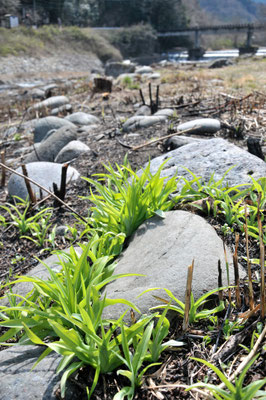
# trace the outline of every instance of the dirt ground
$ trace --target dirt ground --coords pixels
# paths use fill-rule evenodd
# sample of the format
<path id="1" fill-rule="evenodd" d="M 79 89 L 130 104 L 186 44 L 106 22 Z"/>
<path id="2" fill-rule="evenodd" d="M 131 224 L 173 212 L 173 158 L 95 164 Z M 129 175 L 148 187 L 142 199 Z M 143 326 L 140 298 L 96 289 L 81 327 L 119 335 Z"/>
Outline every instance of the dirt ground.
<path id="1" fill-rule="evenodd" d="M 173 66 L 154 65 L 154 69 L 161 73 L 162 78 L 151 82 L 153 95 L 159 84 L 159 108 L 175 108 L 176 116 L 166 124 L 162 124 L 131 134 L 122 134 L 120 129 L 123 121 L 132 116 L 142 101 L 138 89 L 129 89 L 125 83 L 114 82 L 111 94 L 93 92 L 93 83 L 90 76 L 81 71 L 57 71 L 57 87 L 52 94 L 67 94 L 74 111 L 83 111 L 91 113 L 101 118 L 101 124 L 91 132 L 80 134 L 79 139 L 89 145 L 91 152 L 84 154 L 72 164 L 85 178 L 104 171 L 103 163 L 121 164 L 126 154 L 132 167 L 136 169 L 141 167 L 150 159 L 167 152 L 164 139 L 137 150 L 131 148 L 165 136 L 174 132 L 178 123 L 201 117 L 219 118 L 228 126 L 215 134 L 246 149 L 246 141 L 249 136 L 265 139 L 265 129 L 266 119 L 265 104 L 266 96 L 265 91 L 252 90 L 243 84 L 243 88 L 228 87 L 228 80 L 220 70 L 215 74 L 205 67 L 195 65 Z M 146 377 L 142 386 L 136 393 L 134 399 L 191 399 L 196 397 L 173 385 L 185 385 L 204 377 L 206 369 L 189 360 L 189 356 L 206 356 L 211 352 L 210 347 L 202 348 L 202 339 L 206 331 L 206 326 L 202 323 L 189 331 L 186 336 L 188 347 L 177 352 L 166 351 L 162 357 L 160 370 L 154 370 Z M 34 135 L 25 128 L 25 110 L 32 102 L 30 88 L 16 88 L 0 92 L 0 151 L 5 153 L 6 164 L 15 169 L 23 161 L 20 150 L 32 144 Z M 49 255 L 49 251 L 44 251 L 26 239 L 20 239 L 17 231 L 11 226 L 0 226 L 0 279 L 2 283 L 10 276 L 11 280 L 16 274 L 24 274 L 37 264 L 36 256 L 43 259 Z M 84 217 L 88 216 L 89 202 L 79 197 L 88 195 L 88 183 L 82 179 L 68 186 L 65 201 Z M 111 374 L 101 378 L 98 388 L 95 392 L 94 399 L 111 399 L 123 382 L 123 378 Z M 63 207 L 54 209 L 52 225 L 73 224 L 77 221 L 68 210 Z M 75 380 L 79 399 L 86 398 L 84 388 L 92 378 L 91 371 L 85 368 L 78 375 Z M 260 357 L 248 377 L 248 383 L 252 380 L 259 379 L 265 374 L 265 365 Z M 147 104 L 149 104 L 148 81 L 141 76 L 138 82 Z M 4 205 L 8 201 L 6 185 L 0 188 L 0 204 Z M 70 241 L 57 237 L 56 241 L 57 247 L 62 249 L 69 246 Z M 252 240 L 250 246 L 251 257 L 258 257 L 258 245 Z M 180 323 L 172 328 L 171 337 L 180 338 L 181 332 Z M 234 235 L 228 235 L 226 240 L 229 245 L 234 245 Z M 245 255 L 245 243 L 240 243 L 239 255 Z M 44 83 L 51 83 L 51 77 L 41 76 Z M 221 229 L 217 221 L 209 221 L 214 224 L 219 234 Z M 9 81 L 15 83 L 16 75 L 9 74 Z M 246 327 L 259 321 L 257 315 Z M 53 199 L 48 199 L 45 204 L 53 207 Z M 14 127 L 14 132 L 6 137 L 6 131 Z M 237 349 L 238 363 L 242 353 Z M 1 214 L 7 217 L 7 213 L 2 209 Z M 11 174 L 7 171 L 6 182 Z M 40 79 L 36 71 L 34 78 Z M 22 75 L 21 80 L 30 78 Z M 219 382 L 213 378 L 213 383 Z"/>

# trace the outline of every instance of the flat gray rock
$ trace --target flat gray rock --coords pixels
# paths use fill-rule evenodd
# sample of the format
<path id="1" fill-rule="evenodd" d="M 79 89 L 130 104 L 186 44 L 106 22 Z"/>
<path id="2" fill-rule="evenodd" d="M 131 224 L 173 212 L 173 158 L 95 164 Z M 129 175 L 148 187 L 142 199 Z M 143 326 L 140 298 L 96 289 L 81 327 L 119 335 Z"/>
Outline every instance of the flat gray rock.
<path id="1" fill-rule="evenodd" d="M 161 175 L 170 178 L 176 174 L 183 176 L 187 179 L 191 180 L 193 176 L 183 167 L 187 168 L 198 176 L 201 176 L 206 183 L 214 172 L 214 179 L 217 180 L 221 179 L 228 169 L 234 166 L 225 177 L 224 181 L 224 185 L 234 186 L 238 184 L 252 183 L 251 176 L 256 179 L 266 176 L 266 163 L 255 156 L 223 139 L 218 138 L 216 139 L 210 139 L 200 142 L 192 143 L 181 147 L 156 158 L 151 161 L 151 171 L 154 175 L 164 160 L 170 159 L 166 163 Z M 184 184 L 180 181 L 179 188 Z"/>
<path id="2" fill-rule="evenodd" d="M 122 128 L 124 132 L 130 132 L 139 129 L 147 128 L 155 124 L 164 122 L 167 118 L 167 116 L 163 115 L 153 116 L 155 115 L 149 116 L 142 116 L 139 115 L 131 117 L 123 124 L 123 128 Z"/>
<path id="3" fill-rule="evenodd" d="M 49 162 L 34 162 L 27 164 L 28 177 L 34 180 L 41 185 L 51 191 L 53 191 L 53 183 L 56 183 L 58 187 L 60 187 L 62 168 L 63 165 Z M 17 196 L 23 199 L 27 199 L 28 195 L 27 189 L 23 178 L 15 174 L 12 174 L 9 180 L 8 185 L 8 194 L 11 196 Z M 76 180 L 79 178 L 79 174 L 77 170 L 70 166 L 69 165 L 67 172 L 67 182 L 70 182 L 72 180 Z M 40 189 L 35 184 L 31 184 L 37 198 L 40 198 Z M 21 166 L 15 171 L 22 173 Z M 48 193 L 43 193 L 44 197 Z"/>
<path id="4" fill-rule="evenodd" d="M 74 128 L 66 126 L 64 126 L 59 129 L 55 131 L 50 135 L 48 136 L 46 140 L 42 141 L 40 145 L 32 152 L 27 156 L 25 158 L 24 162 L 27 163 L 38 161 L 47 161 L 54 162 L 57 156 L 61 149 L 62 149 L 70 142 L 77 139 L 77 131 L 74 125 Z"/>
<path id="5" fill-rule="evenodd" d="M 112 299 L 123 298 L 130 300 L 137 305 L 142 313 L 148 313 L 150 307 L 160 304 L 152 295 L 156 295 L 167 299 L 168 297 L 162 289 L 150 292 L 138 297 L 145 290 L 151 288 L 167 288 L 180 300 L 184 302 L 187 276 L 187 269 L 194 259 L 194 269 L 192 287 L 194 298 L 197 299 L 206 292 L 218 287 L 218 260 L 221 260 L 223 272 L 223 286 L 227 285 L 224 257 L 223 243 L 214 230 L 203 218 L 191 213 L 183 211 L 172 211 L 166 213 L 166 217 L 162 219 L 156 216 L 144 222 L 133 235 L 128 247 L 119 258 L 114 274 L 138 273 L 146 276 L 128 277 L 118 279 L 107 286 L 107 297 Z M 112 318 L 117 318 L 127 307 L 120 305 L 105 308 L 105 317 Z M 227 253 L 230 266 L 230 277 L 232 283 L 233 277 L 232 257 L 228 249 Z"/>
<path id="6" fill-rule="evenodd" d="M 34 364 L 45 349 L 43 346 L 15 346 L 0 352 L 0 396 L 1 400 L 54 400 L 58 399 L 55 392 L 59 385 L 61 376 L 56 374 L 56 370 L 60 361 L 61 356 L 53 352 L 46 357 L 31 371 Z M 69 382 L 68 381 L 66 393 L 66 399 L 71 400 L 77 399 Z"/>
<path id="7" fill-rule="evenodd" d="M 148 75 L 148 78 L 153 80 L 160 79 L 161 78 L 161 74 L 157 72 L 155 73 L 153 73 Z"/>
<path id="8" fill-rule="evenodd" d="M 35 104 L 27 111 L 32 112 L 39 110 L 47 108 L 48 109 L 52 109 L 57 108 L 64 105 L 69 103 L 69 99 L 65 96 L 52 96 L 40 102 Z"/>
<path id="9" fill-rule="evenodd" d="M 56 375 L 56 369 L 59 363 L 61 357 L 55 353 L 51 354 L 39 363 L 34 371 L 30 371 L 34 364 L 45 349 L 44 347 L 26 346 L 16 346 L 0 352 L 0 396 L 1 400 L 9 400 L 13 399 L 22 400 L 29 399 L 44 400 L 57 400 L 54 391 L 60 380 L 60 377 Z"/>
<path id="10" fill-rule="evenodd" d="M 90 125 L 99 124 L 100 122 L 100 121 L 96 116 L 82 112 L 77 112 L 65 117 L 65 120 L 67 120 L 76 125 Z"/>
<path id="11" fill-rule="evenodd" d="M 77 140 L 75 140 L 70 142 L 67 145 L 62 148 L 55 159 L 55 162 L 60 163 L 64 163 L 78 157 L 85 152 L 89 155 L 90 149 L 85 143 Z"/>
<path id="12" fill-rule="evenodd" d="M 151 115 L 151 111 L 150 107 L 146 105 L 141 105 L 143 106 L 139 107 L 135 113 L 135 116 L 149 116 Z"/>
<path id="13" fill-rule="evenodd" d="M 62 113 L 63 115 L 67 113 L 67 112 L 71 112 L 72 110 L 72 105 L 70 104 L 65 104 L 57 108 L 52 109 L 50 113 L 51 116 L 56 116 Z"/>
<path id="14" fill-rule="evenodd" d="M 41 142 L 49 131 L 53 129 L 58 129 L 64 126 L 66 126 L 74 128 L 76 126 L 69 121 L 65 119 L 54 116 L 50 116 L 48 117 L 42 118 L 29 121 L 29 125 L 34 129 L 34 143 Z"/>
<path id="15" fill-rule="evenodd" d="M 160 116 L 171 117 L 174 115 L 174 111 L 175 110 L 171 109 L 165 108 L 167 109 L 162 109 L 158 111 L 154 114 L 152 115 L 156 116 Z"/>
<path id="16" fill-rule="evenodd" d="M 219 120 L 210 118 L 199 118 L 201 119 L 197 119 L 180 124 L 177 126 L 177 130 L 181 130 L 179 131 L 190 129 L 190 133 L 193 134 L 213 134 L 220 130 L 221 128 L 221 124 Z"/>
<path id="17" fill-rule="evenodd" d="M 152 67 L 148 66 L 140 66 L 142 67 L 138 67 L 135 71 L 136 74 L 152 74 L 153 72 L 153 71 Z"/>

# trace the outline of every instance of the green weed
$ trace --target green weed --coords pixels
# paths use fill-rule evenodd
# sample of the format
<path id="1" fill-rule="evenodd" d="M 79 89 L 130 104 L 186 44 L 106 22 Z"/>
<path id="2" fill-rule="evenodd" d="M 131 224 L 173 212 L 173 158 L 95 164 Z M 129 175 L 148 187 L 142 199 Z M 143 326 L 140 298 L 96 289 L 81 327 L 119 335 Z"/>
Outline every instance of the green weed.
<path id="1" fill-rule="evenodd" d="M 246 374 L 251 366 L 255 361 L 259 355 L 257 355 L 248 363 L 241 373 L 239 377 L 235 379 L 235 385 L 231 383 L 223 373 L 216 367 L 212 364 L 204 360 L 196 358 L 190 358 L 194 360 L 202 363 L 213 370 L 225 385 L 227 390 L 222 389 L 215 385 L 201 382 L 195 384 L 190 386 L 187 390 L 190 390 L 194 388 L 203 387 L 209 390 L 213 394 L 216 399 L 221 400 L 251 400 L 255 398 L 265 399 L 266 391 L 258 390 L 266 384 L 266 379 L 258 380 L 251 383 L 245 387 L 243 387 L 243 384 Z"/>

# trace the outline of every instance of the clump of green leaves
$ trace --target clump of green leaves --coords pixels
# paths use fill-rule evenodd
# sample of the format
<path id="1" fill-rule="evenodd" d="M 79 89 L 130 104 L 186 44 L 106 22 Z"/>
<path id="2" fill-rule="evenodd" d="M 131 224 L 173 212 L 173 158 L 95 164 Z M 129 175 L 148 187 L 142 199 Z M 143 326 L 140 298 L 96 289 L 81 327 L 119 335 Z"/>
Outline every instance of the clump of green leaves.
<path id="1" fill-rule="evenodd" d="M 134 82 L 133 81 L 131 77 L 129 76 L 125 76 L 122 81 L 122 84 L 127 87 L 127 88 L 132 90 L 135 89 L 139 89 L 140 87 L 138 83 Z"/>
<path id="2" fill-rule="evenodd" d="M 209 297 L 218 291 L 226 289 L 226 287 L 221 288 L 212 290 L 202 295 L 195 303 L 193 293 L 191 293 L 191 298 L 189 314 L 189 323 L 193 323 L 203 319 L 209 318 L 210 316 L 223 310 L 224 310 L 224 304 L 221 300 L 219 305 L 212 309 L 202 309 L 205 303 L 209 301 Z M 170 300 L 165 299 L 161 297 L 153 296 L 164 304 L 150 308 L 152 310 L 166 308 L 166 307 L 173 311 L 177 312 L 184 319 L 185 311 L 185 304 L 174 296 L 170 290 L 164 288 L 163 290 L 166 292 L 170 299 Z M 148 289 L 144 291 L 141 295 L 148 292 L 161 289 L 162 288 L 151 288 L 153 289 Z M 175 302 L 176 305 L 171 303 Z"/>
<path id="3" fill-rule="evenodd" d="M 180 179 L 185 182 L 175 199 L 179 204 L 186 203 L 191 203 L 196 208 L 207 214 L 208 216 L 212 215 L 223 223 L 222 230 L 225 234 L 233 232 L 235 226 L 237 226 L 244 232 L 245 216 L 245 207 L 247 210 L 247 225 L 249 235 L 258 240 L 259 235 L 257 215 L 260 211 L 262 223 L 264 220 L 264 212 L 266 201 L 266 177 L 256 180 L 251 176 L 252 184 L 242 184 L 230 187 L 224 184 L 226 176 L 233 167 L 230 167 L 219 181 L 214 181 L 214 173 L 206 184 L 201 177 L 197 177 L 194 173 L 185 168 L 192 176 L 191 180 L 181 177 Z M 263 240 L 266 244 L 266 233 L 264 230 L 263 235 Z M 198 200 L 203 200 L 202 205 L 197 202 Z M 258 203 L 260 197 L 260 205 Z"/>
<path id="4" fill-rule="evenodd" d="M 84 178 L 96 189 L 96 193 L 91 190 L 89 200 L 94 203 L 89 221 L 94 229 L 104 232 L 112 232 L 116 234 L 124 233 L 126 236 L 130 236 L 139 226 L 144 221 L 156 214 L 162 215 L 162 212 L 170 210 L 175 202 L 168 197 L 176 191 L 177 179 L 175 176 L 166 182 L 166 178 L 160 177 L 164 162 L 153 176 L 150 170 L 150 162 L 140 175 L 133 171 L 126 159 L 122 167 L 116 165 L 117 171 L 110 165 L 105 165 L 106 170 L 110 173 L 102 174 L 97 174 L 98 180 L 96 181 L 88 178 Z"/>
<path id="5" fill-rule="evenodd" d="M 202 359 L 194 358 L 190 358 L 196 361 L 200 362 L 204 364 L 213 370 L 225 385 L 227 389 L 227 391 L 212 384 L 200 382 L 191 386 L 186 390 L 190 390 L 194 388 L 202 387 L 207 389 L 213 394 L 216 399 L 221 400 L 251 400 L 256 398 L 265 399 L 266 391 L 259 391 L 266 383 L 266 378 L 259 380 L 255 381 L 251 383 L 245 387 L 243 385 L 245 377 L 248 371 L 251 366 L 255 361 L 259 355 L 257 355 L 248 363 L 240 374 L 239 378 L 235 378 L 235 385 L 230 382 L 227 378 L 217 367 L 210 363 Z"/>
<path id="6" fill-rule="evenodd" d="M 7 220 L 4 220 L 4 217 L 1 218 L 2 222 L 14 226 L 18 229 L 20 234 L 23 235 L 28 232 L 35 229 L 38 225 L 40 220 L 45 218 L 46 222 L 52 216 L 51 208 L 47 208 L 43 209 L 36 213 L 30 216 L 30 202 L 22 199 L 14 195 L 15 201 L 16 199 L 16 204 L 8 204 L 4 206 L 0 206 L 3 209 L 8 212 L 12 222 L 7 222 Z"/>
<path id="7" fill-rule="evenodd" d="M 103 316 L 103 311 L 105 307 L 121 303 L 139 312 L 138 308 L 131 302 L 124 299 L 109 299 L 102 295 L 102 289 L 110 282 L 118 278 L 133 275 L 113 275 L 115 265 L 112 257 L 102 254 L 101 240 L 96 234 L 88 244 L 82 246 L 81 256 L 71 247 L 69 255 L 62 252 L 59 261 L 61 268 L 58 273 L 44 263 L 51 277 L 47 280 L 35 277 L 24 276 L 11 283 L 7 283 L 7 287 L 17 283 L 29 283 L 33 285 L 33 289 L 25 296 L 18 295 L 11 291 L 6 295 L 10 303 L 10 307 L 0 306 L 0 325 L 10 329 L 0 337 L 1 343 L 15 337 L 18 339 L 19 344 L 41 344 L 47 347 L 37 363 L 51 352 L 55 351 L 63 356 L 58 369 L 58 373 L 64 371 L 61 382 L 62 395 L 64 395 L 67 378 L 83 365 L 91 365 L 95 370 L 95 376 L 92 386 L 89 391 L 89 399 L 98 381 L 99 374 L 110 372 L 123 364 L 123 354 L 121 353 L 122 339 L 137 352 L 142 338 L 146 337 L 145 328 L 155 316 L 145 317 L 128 327 L 122 321 L 125 313 L 116 320 L 106 320 Z M 169 329 L 169 323 L 164 314 L 159 320 L 152 333 L 153 343 L 149 340 L 145 353 L 139 362 L 139 366 L 145 361 L 149 362 L 158 358 L 161 352 L 167 346 L 161 344 Z M 123 333 L 116 334 L 116 329 L 123 326 Z"/>

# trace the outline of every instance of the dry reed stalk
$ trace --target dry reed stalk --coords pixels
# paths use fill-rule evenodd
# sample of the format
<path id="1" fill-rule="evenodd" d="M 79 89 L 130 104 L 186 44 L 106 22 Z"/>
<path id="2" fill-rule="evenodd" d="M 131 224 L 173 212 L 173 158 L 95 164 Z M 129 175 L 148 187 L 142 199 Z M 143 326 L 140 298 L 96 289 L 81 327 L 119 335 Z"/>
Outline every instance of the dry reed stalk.
<path id="1" fill-rule="evenodd" d="M 221 262 L 222 261 L 218 260 L 218 288 L 221 288 L 223 286 L 222 281 L 222 273 Z M 219 300 L 220 302 L 223 301 L 223 291 L 221 290 L 219 290 L 218 293 Z"/>
<path id="2" fill-rule="evenodd" d="M 6 178 L 6 170 L 3 166 L 2 168 L 1 183 L 1 187 L 4 187 L 5 186 Z M 5 152 L 3 151 L 1 151 L 1 163 L 4 164 L 5 164 Z"/>
<path id="3" fill-rule="evenodd" d="M 261 193 L 259 194 L 258 205 L 258 210 L 257 214 L 258 222 L 259 235 L 260 247 L 260 257 L 261 277 L 260 293 L 261 313 L 261 318 L 264 319 L 265 315 L 265 249 L 263 241 L 263 232 L 261 218 L 259 206 L 260 206 L 261 198 Z"/>
<path id="4" fill-rule="evenodd" d="M 27 178 L 28 178 L 28 175 L 27 170 L 25 164 L 22 164 L 22 170 L 24 175 L 24 179 L 29 196 L 30 202 L 33 204 L 37 203 L 36 202 L 36 197 L 34 191 L 33 191 L 29 181 Z"/>
<path id="5" fill-rule="evenodd" d="M 191 298 L 192 284 L 193 273 L 194 265 L 194 260 L 193 260 L 191 265 L 188 267 L 187 280 L 186 290 L 185 299 L 185 308 L 183 324 L 183 331 L 185 331 L 188 329 L 189 321 L 189 314 Z"/>
<path id="6" fill-rule="evenodd" d="M 236 296 L 236 302 L 238 309 L 241 307 L 241 300 L 239 283 L 240 283 L 239 275 L 238 260 L 238 256 L 237 251 L 238 253 L 239 238 L 239 234 L 236 234 L 235 239 L 236 243 L 235 244 L 235 251 L 233 257 L 234 272 L 235 276 Z"/>
<path id="7" fill-rule="evenodd" d="M 246 204 L 245 207 L 245 222 L 244 227 L 246 243 L 246 254 L 247 258 L 248 274 L 249 295 L 249 307 L 251 311 L 253 309 L 255 305 L 254 302 L 254 298 L 252 280 L 251 265 L 249 255 L 248 239 L 247 220 L 247 213 Z"/>
<path id="8" fill-rule="evenodd" d="M 229 304 L 231 305 L 232 300 L 231 293 L 231 288 L 229 287 L 230 283 L 229 270 L 229 264 L 228 262 L 226 249 L 225 245 L 223 242 L 224 253 L 226 266 L 227 280 L 228 290 L 228 294 Z"/>

